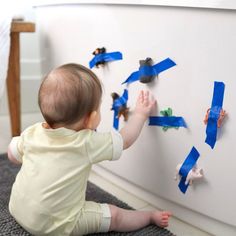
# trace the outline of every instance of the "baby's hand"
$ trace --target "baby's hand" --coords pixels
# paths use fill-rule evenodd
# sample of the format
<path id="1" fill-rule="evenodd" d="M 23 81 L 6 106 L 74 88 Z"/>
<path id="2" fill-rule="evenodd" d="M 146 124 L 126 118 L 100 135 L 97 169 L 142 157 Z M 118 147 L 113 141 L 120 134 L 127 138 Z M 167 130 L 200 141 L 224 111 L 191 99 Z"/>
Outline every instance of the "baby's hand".
<path id="1" fill-rule="evenodd" d="M 157 108 L 157 104 L 156 100 L 155 100 L 152 95 L 151 100 L 150 98 L 149 91 L 145 91 L 145 93 L 142 89 L 139 95 L 137 100 L 135 109 L 135 113 L 141 115 L 146 120 L 150 115 L 152 113 L 156 112 Z"/>

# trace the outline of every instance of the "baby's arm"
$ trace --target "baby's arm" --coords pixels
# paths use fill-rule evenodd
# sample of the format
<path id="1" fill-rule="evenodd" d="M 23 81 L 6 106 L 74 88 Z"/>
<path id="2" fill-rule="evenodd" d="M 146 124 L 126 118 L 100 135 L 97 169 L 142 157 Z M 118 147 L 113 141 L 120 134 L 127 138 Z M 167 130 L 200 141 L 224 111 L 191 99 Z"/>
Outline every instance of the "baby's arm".
<path id="1" fill-rule="evenodd" d="M 130 117 L 127 123 L 120 131 L 120 133 L 123 139 L 123 149 L 126 149 L 132 145 L 138 137 L 141 131 L 146 120 L 150 115 L 150 114 L 156 107 L 156 100 L 152 99 L 150 99 L 148 91 L 141 91 L 137 100 L 135 110 L 134 109 L 134 114 Z"/>
<path id="2" fill-rule="evenodd" d="M 8 159 L 12 162 L 16 164 L 20 164 L 22 163 L 21 160 L 21 154 L 19 153 L 18 146 L 18 142 L 20 137 L 19 136 L 17 137 L 13 137 L 8 147 Z"/>

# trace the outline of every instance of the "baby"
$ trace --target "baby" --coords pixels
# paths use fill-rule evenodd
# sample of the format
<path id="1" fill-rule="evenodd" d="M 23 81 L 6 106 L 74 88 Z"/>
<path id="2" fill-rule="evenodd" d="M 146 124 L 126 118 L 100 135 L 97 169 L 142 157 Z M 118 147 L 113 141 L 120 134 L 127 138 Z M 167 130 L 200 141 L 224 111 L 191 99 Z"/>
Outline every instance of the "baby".
<path id="1" fill-rule="evenodd" d="M 137 230 L 150 224 L 154 224 L 163 227 L 167 227 L 171 213 L 167 211 L 139 211 L 122 209 L 113 205 L 97 203 L 85 200 L 86 187 L 90 171 L 93 164 L 106 160 L 116 160 L 120 158 L 122 151 L 132 145 L 138 137 L 146 120 L 156 105 L 156 101 L 149 98 L 149 93 L 141 91 L 138 98 L 134 112 L 125 126 L 118 132 L 100 133 L 95 131 L 101 121 L 100 109 L 102 93 L 102 88 L 99 80 L 95 74 L 84 66 L 76 64 L 65 64 L 51 71 L 42 82 L 39 92 L 39 105 L 45 122 L 35 124 L 28 128 L 18 137 L 13 138 L 8 149 L 8 156 L 11 161 L 22 165 L 13 185 L 9 205 L 9 209 L 11 214 L 21 226 L 33 235 L 85 235 L 90 233 L 114 231 L 125 232 Z"/>

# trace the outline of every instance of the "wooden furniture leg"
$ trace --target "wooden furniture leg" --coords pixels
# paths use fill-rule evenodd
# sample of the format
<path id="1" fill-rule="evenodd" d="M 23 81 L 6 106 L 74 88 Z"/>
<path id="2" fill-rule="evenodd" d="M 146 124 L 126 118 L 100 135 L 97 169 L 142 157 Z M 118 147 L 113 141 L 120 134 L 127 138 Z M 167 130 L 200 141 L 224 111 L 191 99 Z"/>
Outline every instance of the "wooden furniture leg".
<path id="1" fill-rule="evenodd" d="M 21 109 L 20 86 L 20 33 L 25 32 L 35 32 L 35 24 L 30 22 L 18 21 L 13 21 L 11 26 L 10 43 L 10 50 L 8 70 L 7 79 L 7 85 L 8 99 L 10 118 L 11 124 L 11 128 L 12 136 L 16 136 L 20 135 L 21 131 Z"/>
<path id="2" fill-rule="evenodd" d="M 19 32 L 11 32 L 11 38 L 10 43 L 11 41 L 10 50 L 9 63 L 7 79 L 7 80 L 8 102 L 10 115 L 11 127 L 12 136 L 17 136 L 20 134 L 21 130 L 21 111 L 20 90 L 20 53 L 19 36 Z"/>

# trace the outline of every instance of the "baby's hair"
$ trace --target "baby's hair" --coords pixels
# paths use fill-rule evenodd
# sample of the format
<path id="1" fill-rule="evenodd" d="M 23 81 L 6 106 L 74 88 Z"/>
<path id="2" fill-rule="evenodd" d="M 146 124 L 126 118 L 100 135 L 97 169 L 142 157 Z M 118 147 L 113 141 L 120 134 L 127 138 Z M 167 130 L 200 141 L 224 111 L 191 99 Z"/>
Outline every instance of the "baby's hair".
<path id="1" fill-rule="evenodd" d="M 100 103 L 102 95 L 102 87 L 100 82 L 97 76 L 90 70 L 82 65 L 70 63 L 61 66 L 51 71 L 43 80 L 39 90 L 38 101 L 40 109 L 45 120 L 48 124 L 52 127 L 59 124 L 70 125 L 80 120 L 99 108 Z"/>

